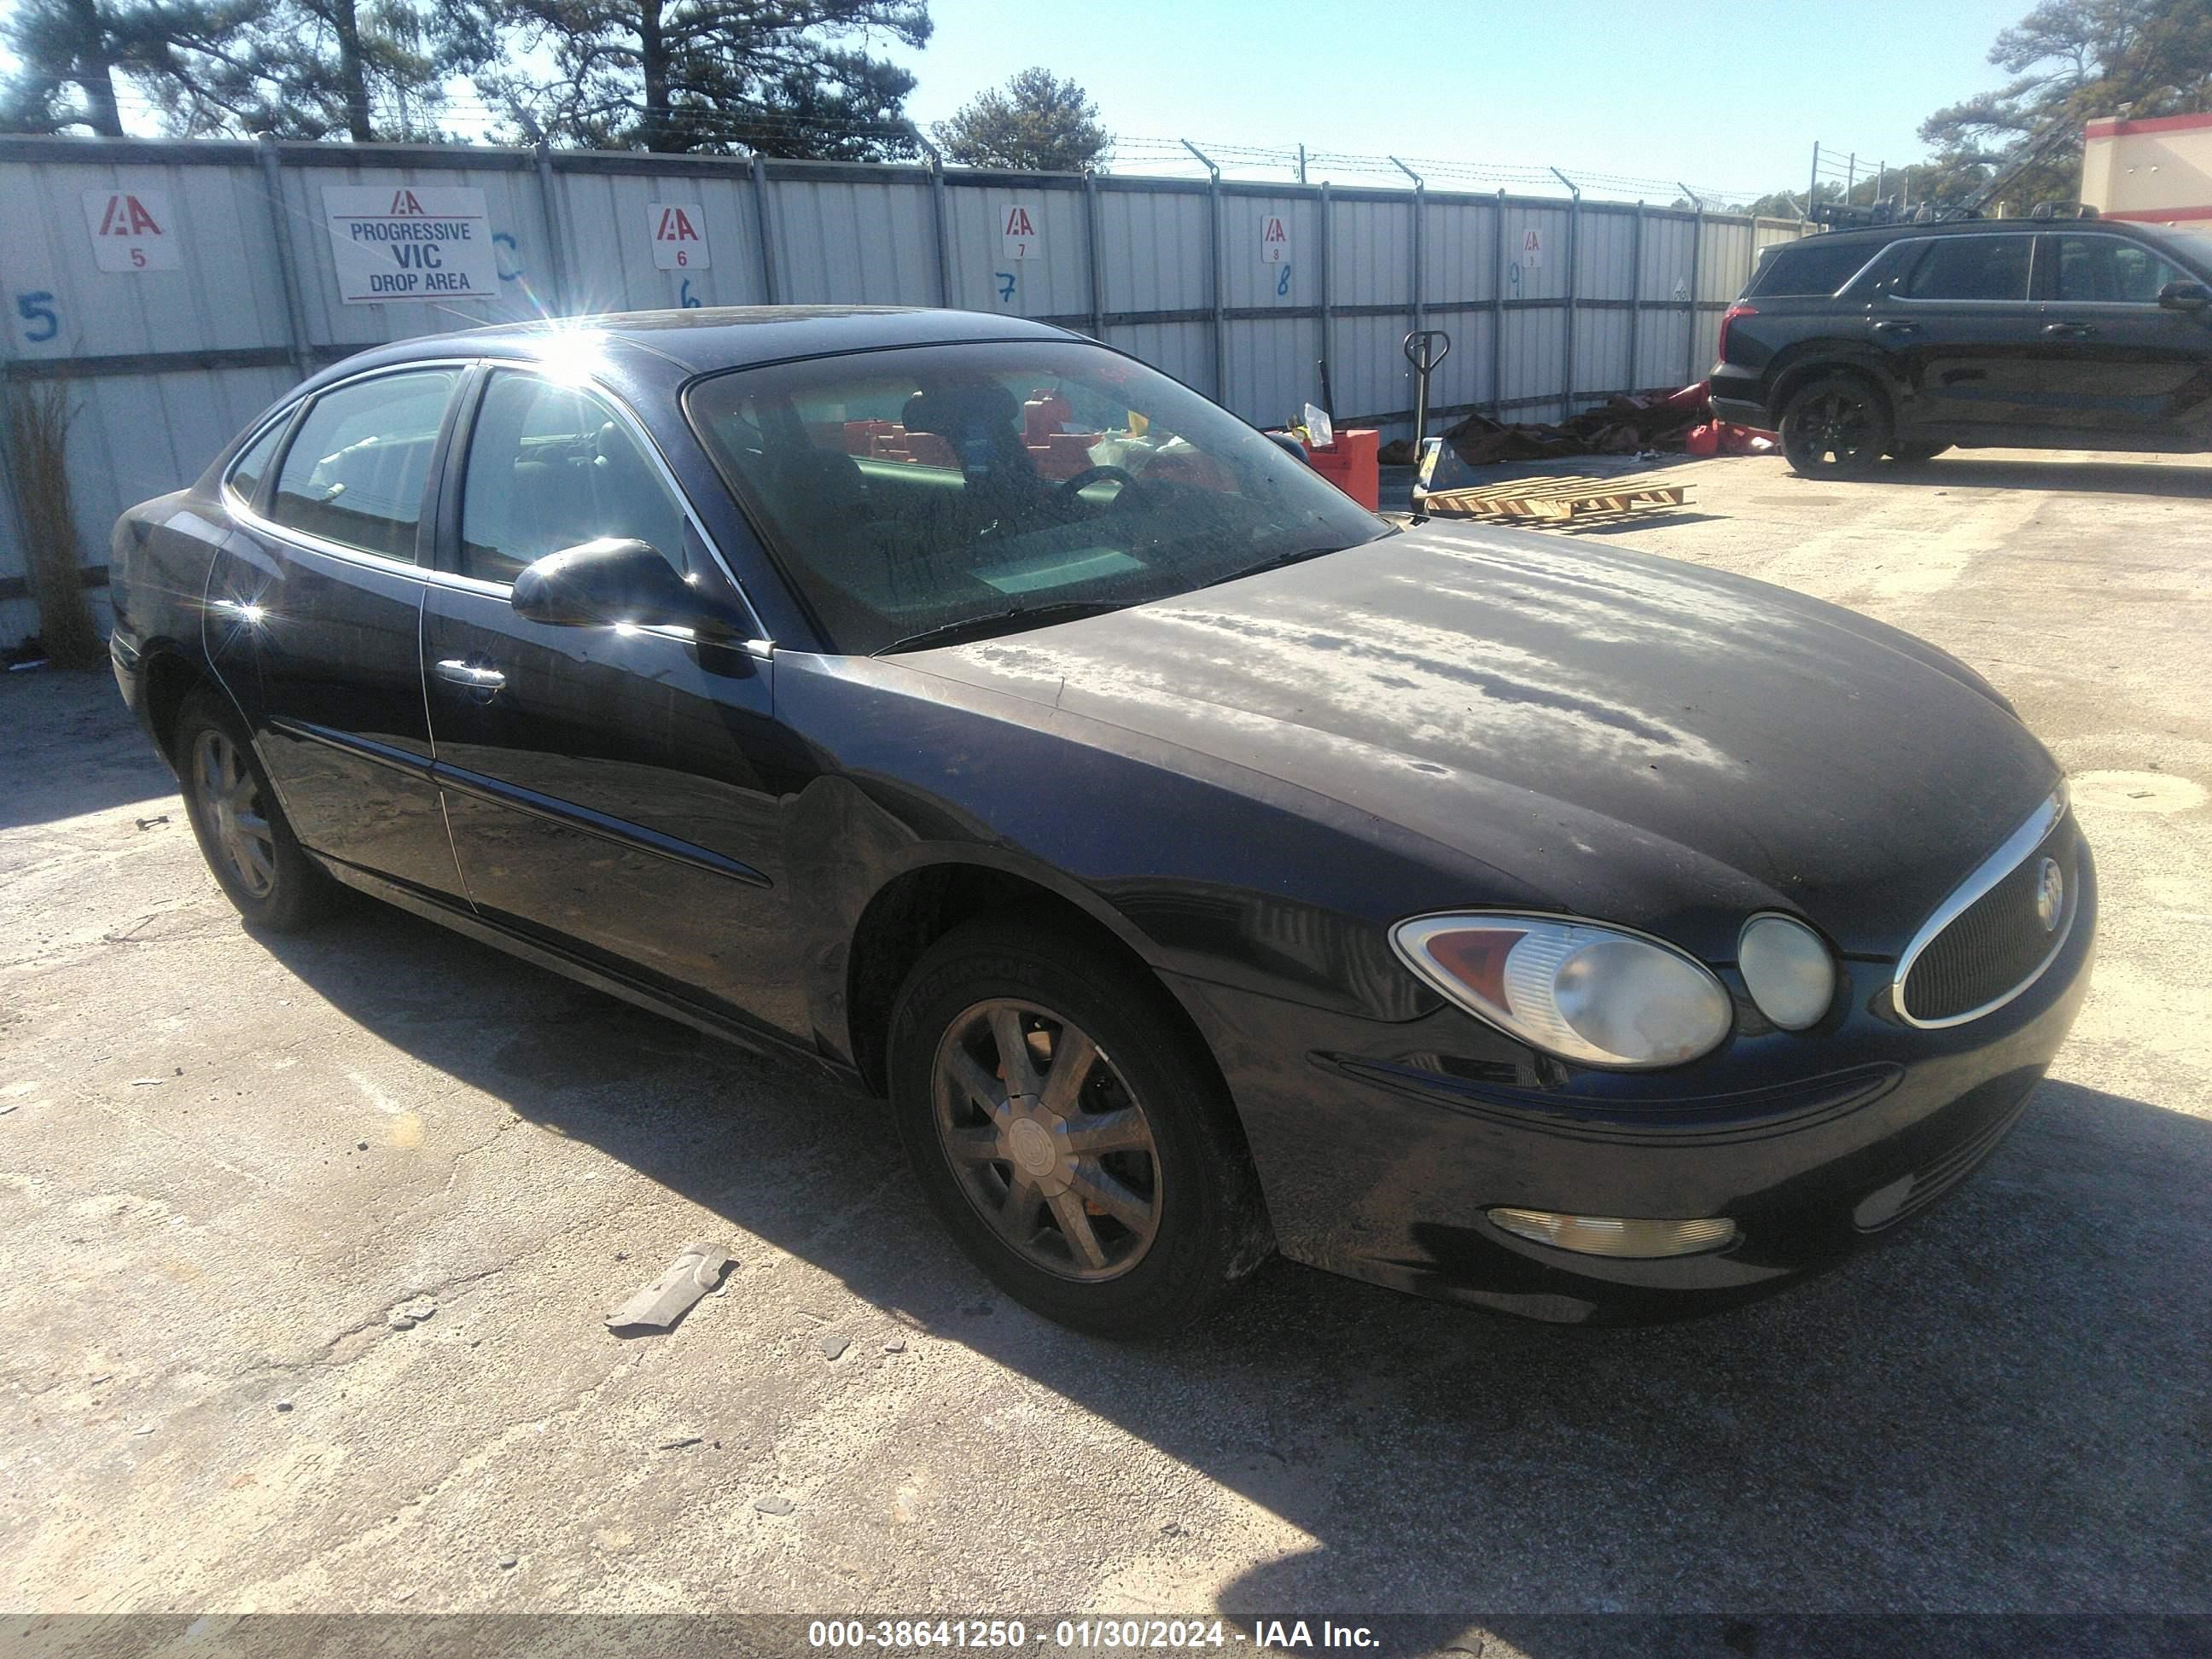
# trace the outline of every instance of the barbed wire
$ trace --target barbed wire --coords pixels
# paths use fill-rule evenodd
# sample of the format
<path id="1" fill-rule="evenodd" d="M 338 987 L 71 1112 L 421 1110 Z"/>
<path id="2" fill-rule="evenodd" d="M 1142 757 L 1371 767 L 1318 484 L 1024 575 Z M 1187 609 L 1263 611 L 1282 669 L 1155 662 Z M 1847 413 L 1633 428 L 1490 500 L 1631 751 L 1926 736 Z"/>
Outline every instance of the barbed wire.
<path id="1" fill-rule="evenodd" d="M 1686 195 L 1711 209 L 1754 200 L 1767 191 L 1692 185 L 1663 177 L 1451 157 L 1387 155 L 1206 139 L 1189 140 L 1228 177 L 1321 183 L 1349 175 L 1409 188 L 1408 171 L 1425 183 L 1496 189 L 1528 187 L 1540 193 L 1567 194 L 1562 174 L 1586 194 L 1605 198 L 1680 199 Z M 677 131 L 708 131 L 719 141 L 743 143 L 748 134 L 772 139 L 839 137 L 913 148 L 915 126 L 905 120 L 679 105 L 669 111 L 669 125 Z M 1206 177 L 1206 167 L 1179 137 L 1115 133 L 1103 162 L 1105 171 L 1133 176 Z M 474 95 L 434 95 L 410 100 L 410 125 L 434 129 L 453 121 L 488 130 L 518 125 L 516 106 Z M 647 112 L 633 100 L 610 106 L 605 118 L 612 122 L 641 120 Z M 1832 152 L 1823 149 L 1819 176 L 1831 178 Z M 1832 161 L 1833 178 L 1849 175 L 1848 161 Z M 159 115 L 150 100 L 125 96 L 151 115 Z M 485 133 L 459 134 L 464 142 L 483 142 Z"/>

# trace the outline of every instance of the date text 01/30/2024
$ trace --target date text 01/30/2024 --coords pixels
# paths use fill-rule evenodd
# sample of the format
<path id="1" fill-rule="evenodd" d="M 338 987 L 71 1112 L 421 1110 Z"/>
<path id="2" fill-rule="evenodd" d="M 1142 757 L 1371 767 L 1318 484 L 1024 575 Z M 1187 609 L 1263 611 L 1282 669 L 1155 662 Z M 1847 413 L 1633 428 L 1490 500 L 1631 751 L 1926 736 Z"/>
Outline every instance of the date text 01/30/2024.
<path id="1" fill-rule="evenodd" d="M 1377 1638 L 1369 1626 L 1324 1620 L 1255 1620 L 1248 1631 L 1220 1619 L 1064 1619 L 1033 1634 L 1024 1620 L 924 1619 L 811 1620 L 807 1630 L 808 1645 L 817 1650 L 878 1648 L 898 1650 L 934 1648 L 975 1651 L 1018 1651 L 1034 1645 L 1074 1650 L 1186 1650 L 1249 1645 L 1283 1651 L 1325 1649 L 1358 1650 L 1377 1646 Z"/>

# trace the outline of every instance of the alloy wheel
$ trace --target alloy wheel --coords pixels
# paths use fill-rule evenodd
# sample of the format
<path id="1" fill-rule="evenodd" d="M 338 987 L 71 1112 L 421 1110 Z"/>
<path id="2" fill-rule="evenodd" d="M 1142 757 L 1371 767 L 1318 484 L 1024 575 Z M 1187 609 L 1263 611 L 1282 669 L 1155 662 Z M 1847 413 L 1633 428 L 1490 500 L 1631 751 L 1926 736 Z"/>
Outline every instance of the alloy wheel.
<path id="1" fill-rule="evenodd" d="M 1796 414 L 1786 443 L 1793 465 L 1854 468 L 1867 466 L 1880 457 L 1881 439 L 1873 411 L 1865 398 L 1838 390 L 1812 400 Z"/>
<path id="2" fill-rule="evenodd" d="M 1046 1008 L 1000 998 L 976 1004 L 951 1023 L 939 1043 L 933 1072 L 933 1113 L 939 1144 L 966 1199 L 1006 1243 L 1027 1261 L 1065 1279 L 1095 1281 L 1115 1278 L 1136 1266 L 1157 1237 L 1164 1193 L 1159 1156 L 1144 1107 L 1107 1054 L 1080 1029 Z"/>
<path id="3" fill-rule="evenodd" d="M 252 899 L 266 898 L 273 890 L 276 881 L 276 842 L 254 775 L 236 744 L 224 732 L 212 728 L 201 730 L 194 744 L 192 774 L 194 792 L 214 841 L 234 882 Z"/>

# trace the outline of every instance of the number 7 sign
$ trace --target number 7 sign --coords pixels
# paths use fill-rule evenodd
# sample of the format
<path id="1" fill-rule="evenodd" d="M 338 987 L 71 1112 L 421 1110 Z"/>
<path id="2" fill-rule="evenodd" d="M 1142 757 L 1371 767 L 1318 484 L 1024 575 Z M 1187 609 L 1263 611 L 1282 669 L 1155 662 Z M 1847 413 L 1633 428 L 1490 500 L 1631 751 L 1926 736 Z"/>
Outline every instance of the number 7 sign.
<path id="1" fill-rule="evenodd" d="M 1026 260 L 1042 255 L 1038 210 L 1030 204 L 1015 203 L 1007 205 L 1002 216 L 1002 249 L 1004 258 L 1010 260 Z"/>

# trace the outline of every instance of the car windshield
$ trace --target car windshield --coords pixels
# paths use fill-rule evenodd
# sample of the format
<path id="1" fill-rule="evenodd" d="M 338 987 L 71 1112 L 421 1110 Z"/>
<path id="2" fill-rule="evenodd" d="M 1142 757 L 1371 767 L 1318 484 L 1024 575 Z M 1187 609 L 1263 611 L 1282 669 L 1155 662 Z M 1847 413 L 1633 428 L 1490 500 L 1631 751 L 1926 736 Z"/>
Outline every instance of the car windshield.
<path id="1" fill-rule="evenodd" d="M 2212 229 L 2196 226 L 2170 226 L 2165 228 L 2166 234 L 2179 244 L 2180 250 L 2193 258 L 2201 269 L 2212 268 Z"/>
<path id="2" fill-rule="evenodd" d="M 1373 541 L 1393 529 L 1238 419 L 1166 376 L 1103 348 L 1073 340 L 922 347 L 820 358 L 731 372 L 696 384 L 685 398 L 690 420 L 839 651 L 859 653 L 949 643 L 1177 594 L 1251 570 Z"/>

